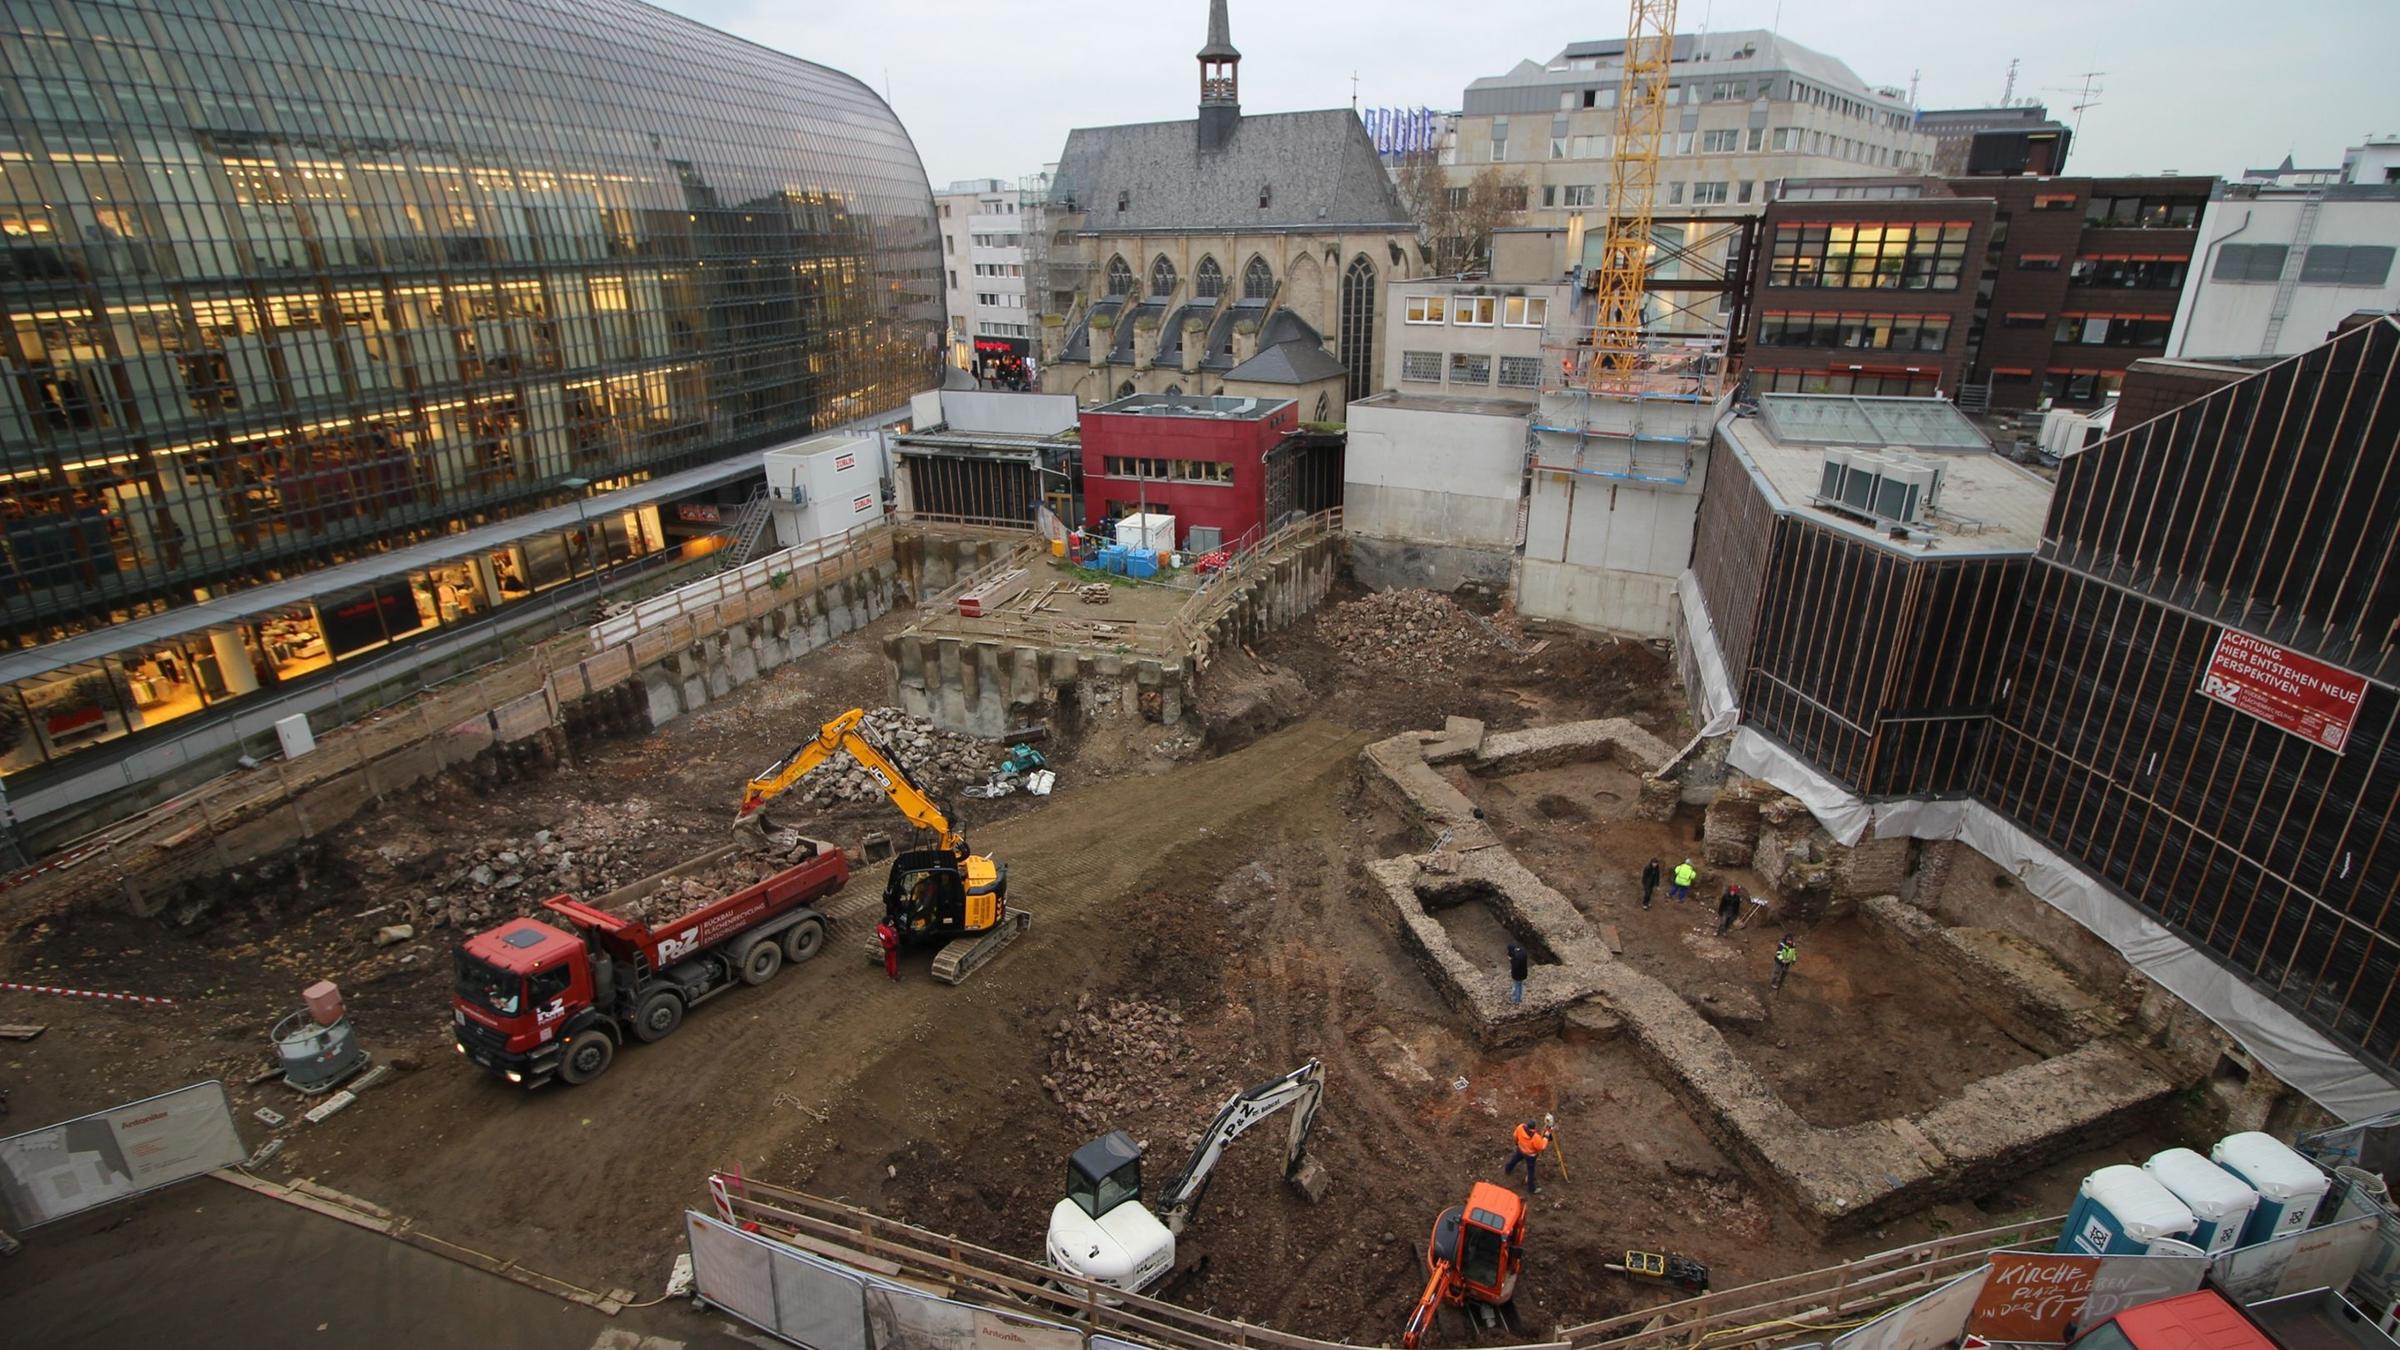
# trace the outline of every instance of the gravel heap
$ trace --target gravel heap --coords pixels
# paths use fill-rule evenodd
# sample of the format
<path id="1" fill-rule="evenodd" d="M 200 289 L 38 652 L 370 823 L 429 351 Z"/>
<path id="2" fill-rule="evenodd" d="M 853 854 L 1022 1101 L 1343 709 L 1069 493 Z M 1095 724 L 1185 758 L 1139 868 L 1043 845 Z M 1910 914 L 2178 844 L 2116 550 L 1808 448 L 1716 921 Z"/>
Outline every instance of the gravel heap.
<path id="1" fill-rule="evenodd" d="M 939 730 L 927 719 L 915 718 L 898 709 L 886 707 L 868 711 L 859 730 L 900 766 L 919 787 L 942 801 L 954 797 L 960 787 L 987 782 L 997 765 L 989 744 L 961 734 Z M 778 806 L 810 805 L 826 808 L 857 802 L 881 803 L 887 798 L 883 789 L 848 755 L 837 755 L 802 779 L 766 810 L 773 817 Z"/>
<path id="2" fill-rule="evenodd" d="M 1450 674 L 1514 661 L 1523 634 L 1512 612 L 1489 621 L 1471 613 L 1447 596 L 1423 589 L 1402 589 L 1376 593 L 1343 603 L 1319 614 L 1317 631 L 1348 660 L 1365 668 L 1411 674 Z"/>

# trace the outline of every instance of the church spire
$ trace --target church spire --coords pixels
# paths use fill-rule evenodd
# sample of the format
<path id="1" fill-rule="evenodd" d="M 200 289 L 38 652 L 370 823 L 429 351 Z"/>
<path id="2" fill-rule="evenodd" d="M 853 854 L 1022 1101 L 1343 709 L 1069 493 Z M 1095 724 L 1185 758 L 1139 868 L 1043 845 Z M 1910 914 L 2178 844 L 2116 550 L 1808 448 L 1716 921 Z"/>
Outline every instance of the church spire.
<path id="1" fill-rule="evenodd" d="M 1239 51 L 1231 44 L 1227 0 L 1211 0 L 1206 43 L 1198 54 L 1201 72 L 1200 111 L 1198 126 L 1200 148 L 1204 151 L 1219 148 L 1230 139 L 1239 120 L 1238 77 Z"/>

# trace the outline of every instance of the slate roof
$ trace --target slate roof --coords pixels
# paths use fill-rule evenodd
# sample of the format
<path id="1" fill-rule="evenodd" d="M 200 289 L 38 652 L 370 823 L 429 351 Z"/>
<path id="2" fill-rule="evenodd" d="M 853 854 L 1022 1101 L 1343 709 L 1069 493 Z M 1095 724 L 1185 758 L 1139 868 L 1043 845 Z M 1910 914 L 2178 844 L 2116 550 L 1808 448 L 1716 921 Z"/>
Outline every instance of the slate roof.
<path id="1" fill-rule="evenodd" d="M 1346 375 L 1346 368 L 1317 343 L 1304 339 L 1296 339 L 1261 349 L 1249 359 L 1227 372 L 1224 379 L 1298 385 Z"/>
<path id="2" fill-rule="evenodd" d="M 1414 231 L 1405 207 L 1356 114 L 1346 109 L 1241 116 L 1223 147 L 1203 154 L 1194 120 L 1071 130 L 1054 182 L 1053 203 L 1071 198 L 1086 215 L 1085 229 L 1095 233 L 1369 226 Z M 1260 187 L 1270 187 L 1270 205 L 1258 206 Z M 1127 209 L 1116 210 L 1120 192 L 1126 195 Z"/>
<path id="3" fill-rule="evenodd" d="M 1226 0 L 1212 0 L 1207 31 L 1207 42 L 1197 55 L 1202 59 L 1239 59 L 1240 54 L 1230 41 Z"/>

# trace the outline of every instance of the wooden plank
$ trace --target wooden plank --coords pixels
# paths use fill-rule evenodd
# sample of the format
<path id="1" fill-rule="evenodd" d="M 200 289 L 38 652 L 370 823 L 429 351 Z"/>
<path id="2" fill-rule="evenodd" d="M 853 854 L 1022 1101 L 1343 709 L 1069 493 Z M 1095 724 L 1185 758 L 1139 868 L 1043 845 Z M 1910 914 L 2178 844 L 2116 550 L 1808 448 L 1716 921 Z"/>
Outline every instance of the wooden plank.
<path id="1" fill-rule="evenodd" d="M 19 1041 L 30 1041 L 40 1036 L 47 1028 L 46 1024 L 40 1025 L 7 1024 L 0 1026 L 0 1039 Z"/>
<path id="2" fill-rule="evenodd" d="M 1623 955 L 1624 947 L 1619 929 L 1614 924 L 1603 924 L 1600 928 L 1602 937 L 1612 954 Z"/>

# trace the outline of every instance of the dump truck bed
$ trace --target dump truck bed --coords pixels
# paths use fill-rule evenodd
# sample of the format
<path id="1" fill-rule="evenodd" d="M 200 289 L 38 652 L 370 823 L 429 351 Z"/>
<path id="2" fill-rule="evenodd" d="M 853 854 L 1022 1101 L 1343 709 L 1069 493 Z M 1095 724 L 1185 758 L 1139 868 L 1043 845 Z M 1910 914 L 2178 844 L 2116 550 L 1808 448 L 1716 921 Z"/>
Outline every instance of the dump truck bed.
<path id="1" fill-rule="evenodd" d="M 721 941 L 778 914 L 840 891 L 850 876 L 841 848 L 823 840 L 807 839 L 813 854 L 745 886 L 713 896 L 683 897 L 680 893 L 686 880 L 710 879 L 746 853 L 740 845 L 725 845 L 607 893 L 587 903 L 560 896 L 546 903 L 549 908 L 589 930 L 645 949 L 653 962 L 671 961 Z"/>

